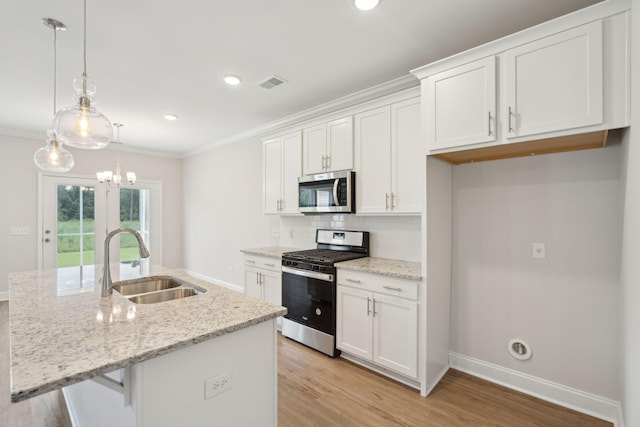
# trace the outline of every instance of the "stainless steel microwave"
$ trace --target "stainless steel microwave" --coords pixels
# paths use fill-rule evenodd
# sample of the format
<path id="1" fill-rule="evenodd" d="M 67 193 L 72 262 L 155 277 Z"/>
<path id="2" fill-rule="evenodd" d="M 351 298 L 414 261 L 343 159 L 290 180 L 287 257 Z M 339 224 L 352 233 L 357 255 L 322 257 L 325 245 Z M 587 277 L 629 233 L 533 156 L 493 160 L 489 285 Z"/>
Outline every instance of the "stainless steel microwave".
<path id="1" fill-rule="evenodd" d="M 302 176 L 298 179 L 299 183 L 299 211 L 304 214 L 337 213 L 355 213 L 355 172 L 347 170 Z"/>

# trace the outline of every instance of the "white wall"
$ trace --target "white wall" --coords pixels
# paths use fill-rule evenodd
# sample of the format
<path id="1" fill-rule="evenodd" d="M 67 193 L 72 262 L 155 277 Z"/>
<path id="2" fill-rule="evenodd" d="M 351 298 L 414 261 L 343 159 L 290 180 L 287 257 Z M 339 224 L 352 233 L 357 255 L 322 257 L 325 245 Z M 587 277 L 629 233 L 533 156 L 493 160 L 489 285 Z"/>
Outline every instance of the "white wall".
<path id="1" fill-rule="evenodd" d="M 278 218 L 262 215 L 262 144 L 257 138 L 222 147 L 184 160 L 184 257 L 186 269 L 237 286 L 243 286 L 242 255 L 240 249 L 278 245 L 278 238 L 271 238 L 271 227 L 278 227 Z"/>
<path id="2" fill-rule="evenodd" d="M 0 295 L 7 291 L 7 273 L 15 271 L 37 270 L 37 187 L 38 169 L 33 160 L 33 155 L 38 148 L 44 145 L 44 135 L 41 141 L 0 135 L 0 179 L 4 186 L 4 205 L 0 212 L 0 223 L 4 227 L 0 232 Z M 163 264 L 173 268 L 182 267 L 182 160 L 169 158 L 121 152 L 120 157 L 121 166 L 125 171 L 130 169 L 136 172 L 138 179 L 145 180 L 161 181 L 163 185 Z M 101 170 L 111 170 L 115 168 L 117 152 L 111 149 L 97 151 L 70 149 L 75 158 L 75 165 L 70 173 L 95 177 L 95 172 Z M 10 236 L 10 228 L 14 226 L 28 226 L 30 231 L 29 236 Z"/>
<path id="3" fill-rule="evenodd" d="M 465 355 L 608 398 L 619 400 L 618 380 L 619 322 L 619 269 L 622 213 L 621 208 L 620 150 L 619 133 L 610 137 L 611 146 L 601 149 L 479 163 L 457 166 L 453 169 L 453 248 L 451 350 Z M 523 338 L 532 348 L 532 359 L 518 362 L 507 352 L 507 342 L 513 338 Z M 545 260 L 532 259 L 532 242 L 545 242 L 547 256 Z"/>
<path id="4" fill-rule="evenodd" d="M 637 30 L 632 32 L 632 113 L 631 128 L 625 143 L 626 152 L 625 161 L 625 190 L 624 229 L 622 251 L 621 280 L 622 285 L 621 300 L 622 313 L 621 377 L 621 396 L 625 426 L 640 425 L 640 352 L 640 239 L 640 148 L 637 143 L 640 138 L 640 75 L 640 14 L 640 0 L 633 0 L 632 25 Z"/>

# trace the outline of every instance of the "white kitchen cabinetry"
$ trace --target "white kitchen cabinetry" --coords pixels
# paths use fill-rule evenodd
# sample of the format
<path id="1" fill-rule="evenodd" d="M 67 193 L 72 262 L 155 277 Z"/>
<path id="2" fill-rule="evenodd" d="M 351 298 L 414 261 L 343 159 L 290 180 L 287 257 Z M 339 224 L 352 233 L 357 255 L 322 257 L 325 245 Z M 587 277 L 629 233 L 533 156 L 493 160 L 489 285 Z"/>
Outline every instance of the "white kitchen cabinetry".
<path id="1" fill-rule="evenodd" d="M 601 19 L 563 24 L 558 22 L 517 34 L 412 71 L 421 81 L 426 136 L 428 154 L 455 164 L 477 161 L 600 147 L 606 143 L 607 130 L 629 125 L 629 28 L 628 13 L 619 13 Z"/>
<path id="2" fill-rule="evenodd" d="M 506 72 L 506 98 L 504 126 L 507 138 L 530 135 L 600 124 L 603 120 L 603 30 L 601 21 L 596 21 L 591 23 L 523 45 L 505 52 L 504 57 Z"/>
<path id="3" fill-rule="evenodd" d="M 337 304 L 337 348 L 344 352 L 414 380 L 417 379 L 418 336 L 417 332 L 418 316 L 418 290 L 419 282 L 341 269 L 338 269 Z"/>
<path id="4" fill-rule="evenodd" d="M 427 143 L 430 150 L 435 150 L 496 141 L 496 59 L 493 55 L 428 77 L 425 82 L 426 92 L 425 107 L 427 135 Z"/>
<path id="5" fill-rule="evenodd" d="M 263 141 L 263 213 L 291 214 L 298 213 L 298 177 L 301 176 L 302 149 L 301 133 L 300 131 Z"/>
<path id="6" fill-rule="evenodd" d="M 244 277 L 245 293 L 250 296 L 260 299 L 273 304 L 282 305 L 281 288 L 281 263 L 279 259 L 250 255 L 244 255 L 245 270 Z"/>
<path id="7" fill-rule="evenodd" d="M 353 168 L 353 123 L 351 116 L 303 129 L 303 174 L 309 174 L 351 169 Z"/>
<path id="8" fill-rule="evenodd" d="M 363 214 L 421 214 L 421 199 L 419 175 L 425 152 L 421 137 L 420 120 L 420 98 L 416 97 L 355 115 L 355 136 L 356 170 L 358 174 L 356 181 L 356 212 Z"/>

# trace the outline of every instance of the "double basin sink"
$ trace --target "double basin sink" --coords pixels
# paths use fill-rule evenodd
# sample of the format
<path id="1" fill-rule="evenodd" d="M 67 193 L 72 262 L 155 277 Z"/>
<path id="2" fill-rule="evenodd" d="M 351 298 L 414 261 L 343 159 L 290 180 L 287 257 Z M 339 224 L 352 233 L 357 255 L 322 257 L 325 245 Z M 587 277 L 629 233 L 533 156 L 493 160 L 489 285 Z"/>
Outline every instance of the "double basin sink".
<path id="1" fill-rule="evenodd" d="M 127 297 L 132 302 L 138 304 L 150 304 L 180 299 L 201 294 L 207 291 L 172 276 L 152 276 L 117 282 L 113 282 L 113 289 L 123 296 Z"/>

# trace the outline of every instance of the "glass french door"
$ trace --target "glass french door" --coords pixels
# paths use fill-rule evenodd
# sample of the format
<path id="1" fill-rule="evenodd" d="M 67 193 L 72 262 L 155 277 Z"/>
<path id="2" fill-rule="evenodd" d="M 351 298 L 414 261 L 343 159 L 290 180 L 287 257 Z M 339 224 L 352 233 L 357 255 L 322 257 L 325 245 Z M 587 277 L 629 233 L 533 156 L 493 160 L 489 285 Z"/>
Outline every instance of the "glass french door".
<path id="1" fill-rule="evenodd" d="M 144 184 L 139 188 L 106 188 L 93 179 L 69 176 L 42 174 L 40 184 L 41 215 L 39 216 L 40 234 L 38 268 L 58 268 L 58 288 L 64 287 L 66 282 L 70 288 L 85 287 L 92 288 L 102 274 L 102 269 L 96 270 L 96 265 L 101 267 L 104 262 L 104 241 L 108 232 L 120 227 L 132 228 L 140 233 L 151 252 L 155 263 L 161 263 L 161 247 L 158 238 L 152 239 L 152 230 L 161 230 L 161 188 L 159 184 L 150 184 L 144 189 Z M 113 237 L 110 246 L 110 261 L 113 275 L 123 273 L 124 277 L 138 275 L 141 269 L 137 240 L 127 232 Z M 150 214 L 153 209 L 154 219 Z M 154 198 L 155 205 L 150 204 Z"/>

